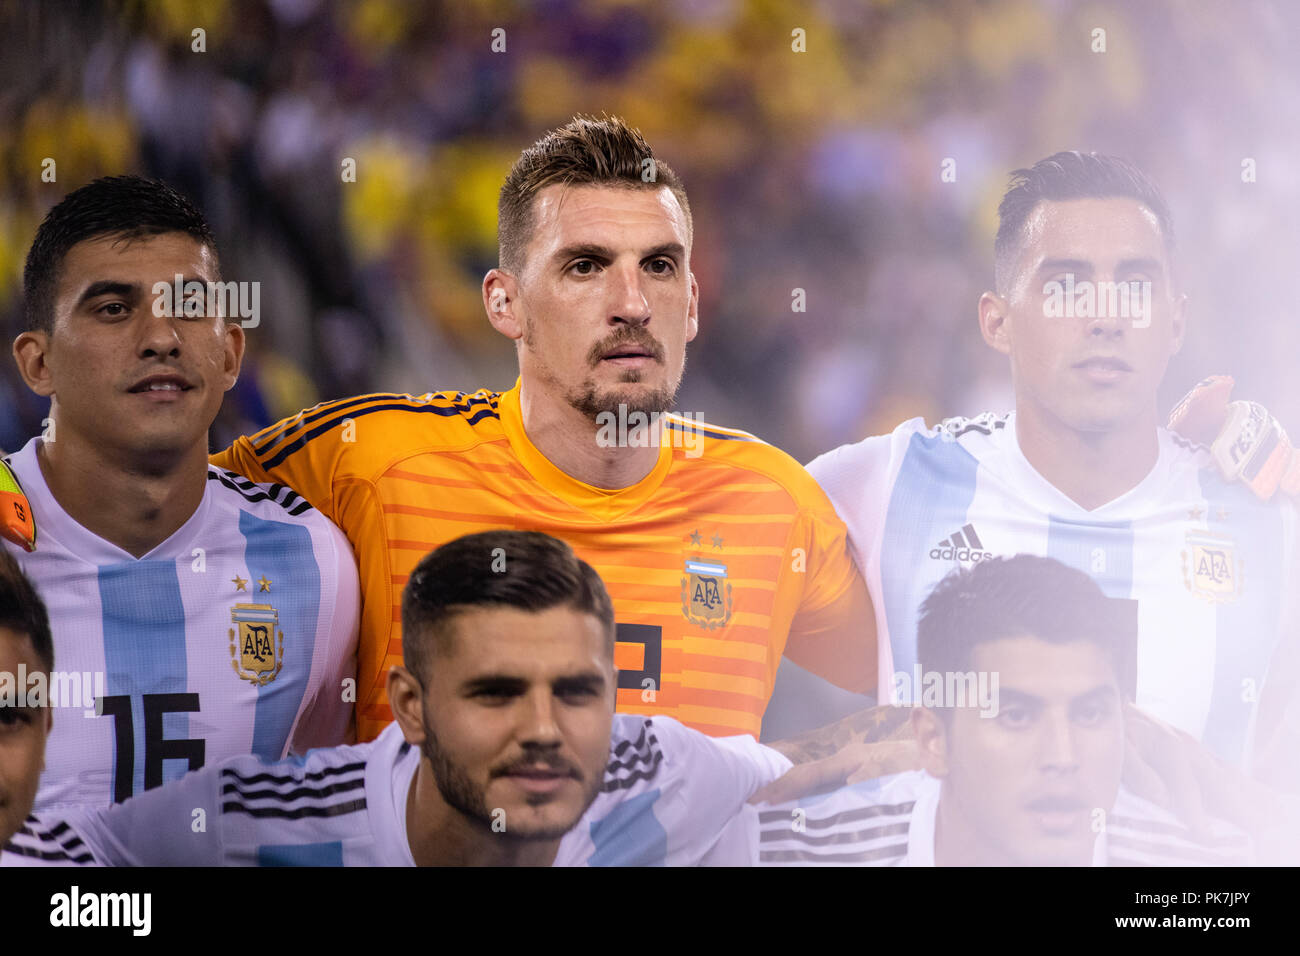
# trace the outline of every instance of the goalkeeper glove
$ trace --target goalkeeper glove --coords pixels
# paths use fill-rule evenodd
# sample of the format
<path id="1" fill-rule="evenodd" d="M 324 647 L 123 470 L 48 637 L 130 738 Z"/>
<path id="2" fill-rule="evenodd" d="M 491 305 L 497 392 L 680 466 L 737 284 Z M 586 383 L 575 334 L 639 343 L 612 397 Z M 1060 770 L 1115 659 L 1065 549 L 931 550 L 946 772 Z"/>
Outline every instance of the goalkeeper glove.
<path id="1" fill-rule="evenodd" d="M 1230 376 L 1215 375 L 1199 383 L 1180 401 L 1171 414 L 1168 428 L 1183 437 L 1207 446 L 1218 469 L 1227 481 L 1243 481 L 1260 500 L 1268 500 L 1280 489 L 1287 495 L 1300 497 L 1300 451 L 1293 448 L 1282 425 L 1259 403 L 1244 401 L 1229 401 L 1235 382 Z"/>

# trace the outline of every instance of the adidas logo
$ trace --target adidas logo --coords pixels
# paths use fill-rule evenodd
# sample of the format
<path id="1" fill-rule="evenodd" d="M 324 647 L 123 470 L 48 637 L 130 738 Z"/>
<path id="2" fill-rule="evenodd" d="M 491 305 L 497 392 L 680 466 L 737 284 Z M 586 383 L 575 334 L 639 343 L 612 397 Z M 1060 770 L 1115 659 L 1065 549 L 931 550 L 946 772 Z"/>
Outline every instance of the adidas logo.
<path id="1" fill-rule="evenodd" d="M 983 545 L 972 524 L 968 523 L 960 530 L 941 542 L 928 553 L 931 560 L 955 560 L 959 562 L 974 562 L 994 558 L 993 553 L 983 550 Z"/>

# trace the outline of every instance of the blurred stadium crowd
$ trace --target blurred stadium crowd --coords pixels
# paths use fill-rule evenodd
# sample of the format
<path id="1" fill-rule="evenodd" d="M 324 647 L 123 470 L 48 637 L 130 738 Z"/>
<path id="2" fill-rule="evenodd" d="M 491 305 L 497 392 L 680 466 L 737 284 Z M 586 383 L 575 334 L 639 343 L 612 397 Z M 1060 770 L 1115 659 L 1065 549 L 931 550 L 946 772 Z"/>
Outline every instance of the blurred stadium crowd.
<path id="1" fill-rule="evenodd" d="M 262 324 L 250 336 L 245 372 L 211 436 L 216 447 L 318 400 L 360 392 L 511 386 L 514 353 L 484 320 L 478 284 L 496 260 L 496 191 L 519 149 L 578 112 L 623 114 L 685 179 L 695 214 L 702 322 L 678 404 L 718 423 L 749 429 L 805 461 L 832 446 L 893 427 L 900 419 L 1005 410 L 1011 403 L 1004 360 L 983 346 L 974 320 L 977 294 L 990 284 L 995 208 L 1009 171 L 1062 148 L 1094 149 L 1130 157 L 1158 181 L 1173 204 L 1193 322 L 1188 343 L 1166 381 L 1167 403 L 1208 372 L 1235 374 L 1241 396 L 1258 399 L 1300 431 L 1300 398 L 1291 369 L 1300 341 L 1290 293 L 1299 256 L 1300 70 L 1289 49 L 1300 30 L 1300 6 L 1283 2 L 1185 4 L 1009 0 L 929 2 L 613 2 L 609 0 L 413 3 L 402 0 L 160 0 L 81 7 L 42 4 L 6 9 L 0 99 L 0 319 L 10 340 L 21 326 L 23 258 L 44 211 L 70 190 L 98 176 L 129 171 L 164 178 L 198 201 L 217 231 L 226 278 L 261 282 Z M 0 361 L 0 447 L 13 450 L 39 431 L 46 409 Z M 806 53 L 791 51 L 793 28 L 806 30 Z M 343 159 L 356 160 L 356 182 L 341 181 Z M 944 159 L 955 159 L 956 181 L 940 181 Z M 806 312 L 791 311 L 794 289 L 806 291 Z M 42 181 L 44 159 L 56 160 L 57 181 Z M 491 49 L 495 28 L 504 29 L 505 52 Z M 1242 182 L 1244 160 L 1253 159 L 1255 182 Z M 207 50 L 191 49 L 201 26 Z"/>

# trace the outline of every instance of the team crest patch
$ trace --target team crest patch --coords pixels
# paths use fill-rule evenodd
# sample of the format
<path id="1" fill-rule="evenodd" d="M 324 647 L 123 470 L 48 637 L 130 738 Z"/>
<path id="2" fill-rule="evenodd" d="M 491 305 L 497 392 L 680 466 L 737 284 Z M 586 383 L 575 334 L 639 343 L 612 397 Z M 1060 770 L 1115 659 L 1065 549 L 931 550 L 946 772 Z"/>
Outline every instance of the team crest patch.
<path id="1" fill-rule="evenodd" d="M 1212 603 L 1225 603 L 1233 601 L 1239 596 L 1242 584 L 1242 562 L 1235 557 L 1233 540 L 1227 538 L 1196 531 L 1187 534 L 1187 548 L 1182 553 L 1185 584 L 1192 593 Z"/>
<path id="2" fill-rule="evenodd" d="M 726 624 L 732 614 L 732 586 L 727 580 L 727 569 L 724 564 L 686 559 L 681 589 L 683 615 L 693 623 L 711 630 Z"/>
<path id="3" fill-rule="evenodd" d="M 261 686 L 268 684 L 276 679 L 283 665 L 284 635 L 278 628 L 278 611 L 269 604 L 235 604 L 231 609 L 231 618 L 234 626 L 229 630 L 232 665 L 240 678 Z"/>

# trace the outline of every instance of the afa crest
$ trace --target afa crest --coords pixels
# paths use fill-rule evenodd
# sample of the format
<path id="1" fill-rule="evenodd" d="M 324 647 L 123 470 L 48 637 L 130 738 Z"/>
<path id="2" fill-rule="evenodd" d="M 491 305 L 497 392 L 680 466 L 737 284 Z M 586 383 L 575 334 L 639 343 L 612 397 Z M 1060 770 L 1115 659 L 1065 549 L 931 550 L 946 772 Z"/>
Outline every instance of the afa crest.
<path id="1" fill-rule="evenodd" d="M 1235 557 L 1233 540 L 1203 532 L 1189 532 L 1187 536 L 1187 549 L 1182 552 L 1184 580 L 1187 587 L 1192 593 L 1212 603 L 1226 603 L 1236 600 L 1242 589 L 1242 562 Z"/>
<path id="2" fill-rule="evenodd" d="M 231 618 L 234 626 L 229 630 L 232 665 L 240 678 L 261 686 L 268 684 L 276 679 L 283 665 L 284 635 L 278 628 L 278 611 L 269 604 L 235 604 L 231 609 Z"/>
<path id="3" fill-rule="evenodd" d="M 711 630 L 726 624 L 732 614 L 732 585 L 727 580 L 727 569 L 725 565 L 700 561 L 686 560 L 681 587 L 682 607 L 684 616 L 693 623 Z"/>

